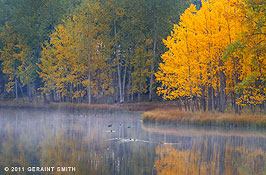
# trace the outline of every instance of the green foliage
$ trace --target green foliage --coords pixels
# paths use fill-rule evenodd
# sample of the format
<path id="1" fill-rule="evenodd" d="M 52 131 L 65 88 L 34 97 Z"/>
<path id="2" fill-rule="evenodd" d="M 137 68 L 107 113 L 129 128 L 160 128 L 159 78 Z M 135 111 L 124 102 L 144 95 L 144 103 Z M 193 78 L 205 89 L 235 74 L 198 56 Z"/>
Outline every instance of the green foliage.
<path id="1" fill-rule="evenodd" d="M 26 68 L 21 69 L 18 75 L 23 86 L 25 85 L 36 84 L 36 88 L 40 90 L 51 97 L 62 100 L 65 98 L 84 100 L 85 96 L 91 94 L 95 98 L 99 98 L 113 93 L 114 98 L 125 96 L 130 94 L 133 100 L 134 95 L 147 93 L 149 88 L 154 83 L 150 80 L 160 58 L 160 54 L 166 49 L 161 40 L 168 35 L 171 28 L 179 19 L 180 14 L 190 5 L 191 1 L 183 0 L 171 0 L 166 2 L 162 0 L 147 1 L 139 0 L 134 1 L 124 0 L 117 1 L 113 0 L 105 1 L 107 0 L 41 0 L 37 1 L 33 0 L 0 0 L 1 21 L 0 26 L 2 31 L 4 26 L 7 22 L 14 33 L 21 38 L 21 44 L 28 48 L 26 54 L 27 56 L 24 64 Z M 6 43 L 3 43 L 0 47 L 2 49 Z"/>

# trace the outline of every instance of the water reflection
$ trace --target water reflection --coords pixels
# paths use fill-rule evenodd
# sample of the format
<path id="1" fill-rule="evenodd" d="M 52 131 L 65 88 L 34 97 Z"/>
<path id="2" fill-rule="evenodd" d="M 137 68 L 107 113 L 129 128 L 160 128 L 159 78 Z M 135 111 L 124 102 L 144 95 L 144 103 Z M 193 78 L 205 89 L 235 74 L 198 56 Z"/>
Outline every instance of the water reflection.
<path id="1" fill-rule="evenodd" d="M 156 171 L 160 174 L 166 175 L 169 174 L 191 174 L 195 175 L 204 174 L 213 174 L 238 175 L 243 174 L 260 175 L 265 174 L 266 156 L 265 152 L 260 148 L 256 148 L 245 146 L 250 144 L 244 139 L 238 138 L 222 138 L 218 141 L 216 138 L 210 137 L 203 137 L 198 139 L 193 140 L 191 147 L 187 149 L 182 147 L 176 148 L 170 145 L 164 146 L 158 146 L 156 149 L 156 153 L 157 157 L 154 166 Z"/>
<path id="2" fill-rule="evenodd" d="M 265 154 L 266 150 L 266 139 L 263 132 L 244 132 L 209 130 L 200 130 L 197 128 L 177 127 L 171 128 L 166 128 L 153 125 L 149 126 L 143 125 L 140 119 L 140 114 L 103 111 L 91 112 L 57 110 L 53 111 L 26 110 L 20 109 L 0 109 L 0 174 L 15 174 L 13 173 L 4 171 L 4 167 L 9 167 L 13 166 L 20 167 L 75 167 L 77 171 L 68 174 L 119 174 L 123 175 L 156 174 L 258 174 L 265 174 L 266 170 L 266 158 Z M 25 169 L 17 174 L 47 174 L 47 172 L 29 172 Z M 67 172 L 55 171 L 50 174 L 65 174 Z"/>
<path id="3" fill-rule="evenodd" d="M 4 167 L 10 167 L 14 166 L 19 167 L 76 167 L 76 171 L 69 174 L 152 174 L 153 160 L 153 155 L 155 155 L 155 146 L 148 146 L 144 144 L 140 144 L 111 140 L 114 138 L 132 139 L 137 137 L 142 138 L 137 135 L 148 136 L 139 132 L 141 125 L 136 118 L 136 114 L 118 113 L 97 113 L 96 118 L 94 113 L 89 114 L 81 113 L 73 113 L 58 111 L 48 112 L 50 111 L 35 111 L 27 112 L 18 110 L 17 113 L 2 110 L 0 113 L 1 119 L 1 126 L 0 131 L 1 135 L 0 144 L 0 174 L 4 174 Z M 26 169 L 19 174 L 46 174 L 46 172 L 28 172 Z M 53 172 L 53 174 L 66 174 L 66 172 Z M 117 132 L 105 132 L 111 129 Z M 112 128 L 108 128 L 109 123 L 112 123 Z M 146 157 L 143 155 L 151 155 Z"/>

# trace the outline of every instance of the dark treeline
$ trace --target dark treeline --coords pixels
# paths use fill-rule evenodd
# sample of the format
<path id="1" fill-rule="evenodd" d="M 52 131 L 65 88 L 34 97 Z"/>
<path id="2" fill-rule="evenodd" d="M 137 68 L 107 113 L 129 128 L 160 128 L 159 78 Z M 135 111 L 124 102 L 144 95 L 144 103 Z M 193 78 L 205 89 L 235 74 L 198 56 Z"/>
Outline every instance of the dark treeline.
<path id="1" fill-rule="evenodd" d="M 174 24 L 178 23 L 180 16 L 191 3 L 195 3 L 199 5 L 199 1 L 179 0 L 138 0 L 134 1 L 126 0 L 89 0 L 85 1 L 69 0 L 0 0 L 0 26 L 1 30 L 0 39 L 1 60 L 0 73 L 0 92 L 2 98 L 10 98 L 21 99 L 25 102 L 45 101 L 103 103 L 142 101 L 144 94 L 151 102 L 156 90 L 153 73 L 157 71 L 160 55 L 166 50 L 162 40 L 168 36 Z"/>
<path id="2" fill-rule="evenodd" d="M 54 27 L 60 23 L 62 18 L 67 14 L 71 13 L 82 2 L 75 0 L 40 0 L 36 1 L 32 0 L 14 0 L 10 1 L 6 0 L 1 0 L 0 3 L 0 59 L 1 64 L 0 69 L 0 88 L 1 97 L 8 98 L 23 97 L 23 102 L 26 95 L 30 103 L 41 93 L 37 89 L 42 86 L 41 80 L 36 71 L 38 69 L 36 63 L 38 63 L 41 56 L 42 44 L 44 41 L 49 39 L 49 35 L 54 31 Z"/>

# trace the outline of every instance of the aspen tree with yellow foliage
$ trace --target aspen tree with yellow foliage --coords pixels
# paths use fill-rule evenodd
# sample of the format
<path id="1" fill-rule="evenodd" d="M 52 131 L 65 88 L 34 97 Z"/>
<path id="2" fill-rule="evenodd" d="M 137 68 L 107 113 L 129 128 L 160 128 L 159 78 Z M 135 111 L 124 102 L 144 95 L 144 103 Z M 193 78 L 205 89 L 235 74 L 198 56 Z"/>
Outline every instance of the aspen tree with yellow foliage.
<path id="1" fill-rule="evenodd" d="M 99 4 L 96 3 L 92 5 L 88 3 L 82 8 L 78 9 L 76 14 L 69 16 L 63 23 L 57 27 L 55 32 L 51 34 L 50 41 L 45 44 L 42 53 L 41 64 L 39 64 L 40 72 L 38 72 L 45 85 L 41 89 L 46 95 L 51 94 L 51 99 L 59 101 L 73 101 L 74 98 L 80 103 L 87 93 L 88 103 L 91 104 L 91 95 L 99 96 L 99 95 L 103 96 L 111 92 L 110 85 L 109 69 L 107 63 L 109 57 L 105 57 L 103 50 L 104 48 L 104 44 L 102 38 L 102 28 L 97 25 L 99 17 L 91 15 L 100 10 Z"/>
<path id="2" fill-rule="evenodd" d="M 252 2 L 236 0 L 225 1 L 223 0 L 209 0 L 207 1 L 202 1 L 202 6 L 198 11 L 193 4 L 182 14 L 179 24 L 174 26 L 174 29 L 164 42 L 168 50 L 162 56 L 162 63 L 160 63 L 156 78 L 160 85 L 157 89 L 158 94 L 169 100 L 177 99 L 184 104 L 185 108 L 192 111 L 197 110 L 206 110 L 206 103 L 209 110 L 217 110 L 223 113 L 227 104 L 232 103 L 232 107 L 238 112 L 240 107 L 247 105 L 255 106 L 259 104 L 263 107 L 265 102 L 265 78 L 264 74 L 265 68 L 265 52 L 264 48 L 265 40 L 265 33 L 263 33 L 265 24 L 265 17 L 264 13 L 265 3 L 261 1 L 257 2 Z"/>
<path id="3" fill-rule="evenodd" d="M 266 72 L 266 26 L 266 2 L 259 0 L 254 1 L 248 0 L 244 3 L 238 5 L 244 19 L 241 24 L 246 28 L 241 38 L 240 37 L 240 42 L 243 46 L 237 50 L 241 51 L 242 53 L 243 60 L 241 61 L 242 69 L 240 76 L 241 81 L 236 89 L 239 96 L 237 100 L 237 104 L 244 106 L 249 105 L 252 111 L 255 111 L 255 108 L 258 104 L 265 112 L 265 105 L 266 99 L 265 95 L 266 85 L 266 80 L 265 76 Z"/>
<path id="4" fill-rule="evenodd" d="M 6 23 L 4 31 L 0 35 L 1 37 L 5 42 L 6 43 L 2 50 L 0 50 L 0 59 L 2 62 L 3 69 L 3 73 L 7 74 L 9 78 L 8 79 L 8 83 L 7 81 L 6 88 L 7 92 L 11 92 L 14 88 L 15 90 L 16 102 L 18 102 L 18 88 L 20 87 L 23 96 L 23 92 L 21 86 L 25 85 L 24 84 L 23 80 L 24 81 L 29 78 L 28 71 L 32 65 L 31 65 L 30 61 L 27 57 L 27 53 L 29 48 L 23 43 L 21 38 L 18 35 L 14 34 L 13 29 L 7 24 Z M 23 102 L 24 100 L 24 95 L 23 97 Z"/>

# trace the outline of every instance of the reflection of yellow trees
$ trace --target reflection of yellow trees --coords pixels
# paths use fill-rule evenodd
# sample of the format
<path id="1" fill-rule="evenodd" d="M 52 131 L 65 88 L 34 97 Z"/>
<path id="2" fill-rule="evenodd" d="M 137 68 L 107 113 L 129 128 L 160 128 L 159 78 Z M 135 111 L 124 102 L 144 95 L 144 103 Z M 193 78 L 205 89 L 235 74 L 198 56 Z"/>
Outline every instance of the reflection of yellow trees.
<path id="1" fill-rule="evenodd" d="M 158 172 L 158 174 L 163 174 L 167 175 L 174 174 L 185 174 L 186 166 L 188 165 L 183 165 L 187 163 L 188 152 L 180 152 L 176 151 L 173 147 L 169 146 L 170 147 L 160 148 L 159 147 L 156 149 L 156 153 L 159 157 L 156 159 L 154 167 Z"/>
<path id="2" fill-rule="evenodd" d="M 179 175 L 184 174 L 182 175 L 189 174 L 218 174 L 218 169 L 215 169 L 215 163 L 213 162 L 207 163 L 203 160 L 207 157 L 201 157 L 201 155 L 200 150 L 193 150 L 190 152 L 189 150 L 183 151 L 179 151 L 170 146 L 166 146 L 168 147 L 160 148 L 158 147 L 156 151 L 157 155 L 160 157 L 156 159 L 155 164 L 155 168 L 158 173 L 158 174 L 167 175 L 171 175 L 175 174 Z M 216 154 L 213 155 L 216 156 Z"/>
<path id="3" fill-rule="evenodd" d="M 146 146 L 146 144 L 133 143 L 122 143 L 108 140 L 109 135 L 98 130 L 99 124 L 82 127 L 73 123 L 70 125 L 61 125 L 53 128 L 48 125 L 44 125 L 34 134 L 30 133 L 32 129 L 17 130 L 14 125 L 7 125 L 3 130 L 3 136 L 0 142 L 0 174 L 5 174 L 4 169 L 5 166 L 11 167 L 12 166 L 25 167 L 25 171 L 18 174 L 75 174 L 79 175 L 88 174 L 138 174 L 151 174 L 154 160 L 154 153 L 155 149 Z M 55 167 L 54 172 L 28 172 L 26 167 Z M 56 167 L 76 167 L 76 172 L 57 172 Z"/>
<path id="4" fill-rule="evenodd" d="M 4 167 L 9 167 L 13 166 L 20 167 L 24 167 L 33 166 L 29 164 L 29 160 L 30 158 L 27 154 L 31 155 L 30 154 L 29 147 L 28 148 L 27 144 L 24 144 L 22 139 L 12 130 L 12 126 L 8 125 L 6 126 L 7 132 L 7 133 L 6 137 L 2 140 L 0 156 L 0 167 L 2 166 L 1 171 L 0 169 L 0 174 L 4 173 L 3 171 Z M 20 174 L 28 174 L 25 172 L 20 172 Z"/>
<path id="5" fill-rule="evenodd" d="M 90 132 L 89 136 L 85 134 L 86 130 L 75 125 L 72 126 L 74 127 L 70 130 L 63 126 L 60 130 L 53 134 L 54 132 L 48 133 L 45 140 L 40 144 L 41 149 L 40 166 L 45 167 L 76 167 L 76 172 L 70 172 L 70 174 L 107 174 L 111 171 L 106 160 L 108 157 L 106 150 L 107 145 L 105 143 L 107 142 L 99 142 L 97 135 L 98 133 Z M 66 174 L 66 172 L 54 172 L 54 174 Z"/>
<path id="6" fill-rule="evenodd" d="M 183 150 L 178 150 L 171 146 L 161 146 L 157 147 L 156 152 L 157 157 L 155 161 L 154 167 L 158 174 L 169 175 L 175 174 L 179 175 L 188 174 L 192 175 L 203 174 L 218 174 L 235 175 L 248 174 L 259 175 L 266 174 L 266 156 L 265 152 L 261 149 L 255 149 L 246 147 L 245 144 L 235 147 L 231 145 L 233 145 L 231 141 L 227 140 L 225 144 L 209 143 L 207 139 L 201 139 L 198 144 L 194 141 L 191 149 Z"/>
<path id="7" fill-rule="evenodd" d="M 225 157 L 226 155 L 225 162 L 225 167 L 230 167 L 230 171 L 225 171 L 225 174 L 233 174 L 234 172 L 234 167 L 232 166 L 237 166 L 238 170 L 237 174 L 243 174 L 262 175 L 266 175 L 266 154 L 262 149 L 258 149 L 254 150 L 255 149 L 249 149 L 242 145 L 242 146 L 235 147 L 235 148 L 228 144 L 227 146 L 226 144 L 226 150 Z"/>
<path id="8" fill-rule="evenodd" d="M 24 172 L 20 172 L 19 174 L 29 174 L 26 167 L 55 167 L 53 174 L 103 174 L 110 174 L 107 172 L 111 172 L 111 168 L 106 160 L 111 157 L 112 151 L 106 151 L 107 146 L 106 142 L 99 142 L 97 133 L 93 132 L 90 132 L 89 136 L 85 134 L 86 130 L 75 125 L 71 129 L 64 126 L 58 130 L 43 128 L 45 132 L 43 136 L 40 132 L 40 137 L 45 138 L 40 142 L 34 145 L 33 146 L 27 130 L 25 133 L 17 133 L 13 125 L 7 125 L 4 131 L 5 134 L 0 143 L 0 174 L 4 174 L 4 167 L 9 167 L 13 166 L 18 167 L 25 167 Z M 57 172 L 56 167 L 76 167 L 76 172 Z M 35 172 L 38 174 L 47 174 L 47 172 Z M 115 159 L 114 155 L 112 158 Z"/>
<path id="9" fill-rule="evenodd" d="M 58 131 L 54 135 L 53 132 L 47 134 L 46 138 L 40 145 L 41 149 L 40 165 L 44 167 L 76 167 L 76 172 L 71 172 L 71 174 L 85 174 L 88 170 L 87 162 L 88 158 L 88 142 L 86 137 L 81 133 L 80 129 L 78 130 L 74 129 L 74 130 L 70 132 L 64 127 Z M 56 172 L 56 174 L 66 174 L 66 172 Z"/>

